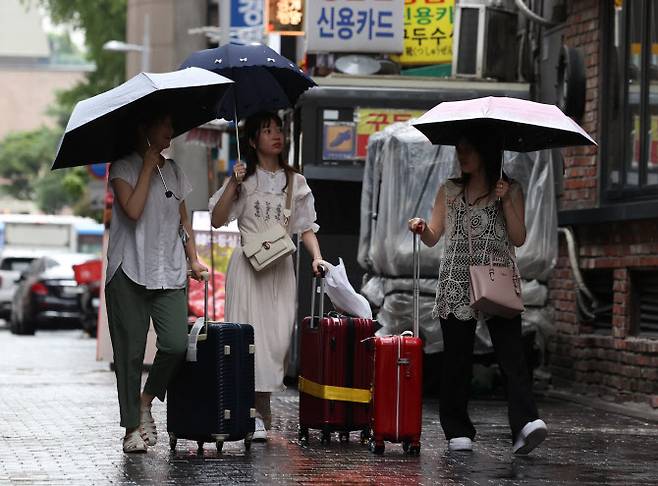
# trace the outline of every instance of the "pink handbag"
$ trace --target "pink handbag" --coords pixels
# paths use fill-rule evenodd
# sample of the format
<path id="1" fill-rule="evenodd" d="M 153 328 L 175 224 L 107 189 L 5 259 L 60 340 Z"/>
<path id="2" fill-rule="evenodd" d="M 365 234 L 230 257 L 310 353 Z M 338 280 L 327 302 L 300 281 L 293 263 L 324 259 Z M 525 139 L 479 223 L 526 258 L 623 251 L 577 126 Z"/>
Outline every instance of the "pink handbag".
<path id="1" fill-rule="evenodd" d="M 508 246 L 508 253 L 513 263 L 512 267 L 495 265 L 490 254 L 488 265 L 469 265 L 470 283 L 470 303 L 471 307 L 486 314 L 508 318 L 513 318 L 520 314 L 524 309 L 521 296 L 520 278 L 516 262 Z M 469 254 L 472 259 L 472 245 L 469 220 L 466 224 L 468 230 Z M 470 212 L 467 199 L 466 198 L 467 215 L 470 221 Z"/>
<path id="2" fill-rule="evenodd" d="M 471 295 L 470 300 L 471 307 L 486 314 L 504 317 L 509 319 L 518 316 L 524 309 L 521 297 L 519 280 L 513 267 L 495 266 L 491 261 L 489 265 L 469 265 Z"/>

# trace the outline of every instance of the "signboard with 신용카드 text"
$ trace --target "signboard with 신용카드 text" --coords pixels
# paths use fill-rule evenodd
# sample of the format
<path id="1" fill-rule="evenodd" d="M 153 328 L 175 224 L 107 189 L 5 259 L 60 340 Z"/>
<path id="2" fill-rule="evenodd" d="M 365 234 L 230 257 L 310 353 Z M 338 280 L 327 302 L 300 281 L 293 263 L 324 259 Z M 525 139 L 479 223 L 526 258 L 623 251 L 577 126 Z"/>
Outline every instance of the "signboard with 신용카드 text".
<path id="1" fill-rule="evenodd" d="M 452 47 L 454 20 L 454 10 L 455 0 L 404 0 L 404 47 L 401 55 L 391 57 L 396 61 L 404 65 L 418 65 L 448 63 L 452 63 Z"/>
<path id="2" fill-rule="evenodd" d="M 403 49 L 404 25 L 402 0 L 306 0 L 306 28 L 307 52 L 356 52 L 401 53 Z"/>
<path id="3" fill-rule="evenodd" d="M 368 142 L 370 135 L 382 130 L 391 124 L 408 120 L 414 118 L 420 117 L 425 111 L 421 110 L 389 109 L 385 108 L 357 108 L 356 112 L 357 124 L 357 140 L 357 144 L 355 158 L 362 159 L 366 158 Z"/>

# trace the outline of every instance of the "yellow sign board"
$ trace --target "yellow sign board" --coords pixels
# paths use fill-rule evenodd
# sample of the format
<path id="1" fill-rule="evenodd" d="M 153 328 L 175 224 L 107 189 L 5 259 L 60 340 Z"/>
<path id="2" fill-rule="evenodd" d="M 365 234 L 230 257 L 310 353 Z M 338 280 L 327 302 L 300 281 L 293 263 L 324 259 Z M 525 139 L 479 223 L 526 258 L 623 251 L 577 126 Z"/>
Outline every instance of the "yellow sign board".
<path id="1" fill-rule="evenodd" d="M 404 41 L 403 54 L 391 58 L 403 65 L 421 65 L 445 63 L 452 63 L 452 44 L 454 20 L 454 10 L 455 0 L 404 0 Z"/>
<path id="2" fill-rule="evenodd" d="M 357 113 L 356 142 L 357 140 L 356 154 L 356 158 L 366 158 L 367 146 L 370 135 L 382 130 L 393 123 L 406 121 L 412 118 L 416 118 L 424 114 L 426 110 L 375 108 L 358 108 Z"/>

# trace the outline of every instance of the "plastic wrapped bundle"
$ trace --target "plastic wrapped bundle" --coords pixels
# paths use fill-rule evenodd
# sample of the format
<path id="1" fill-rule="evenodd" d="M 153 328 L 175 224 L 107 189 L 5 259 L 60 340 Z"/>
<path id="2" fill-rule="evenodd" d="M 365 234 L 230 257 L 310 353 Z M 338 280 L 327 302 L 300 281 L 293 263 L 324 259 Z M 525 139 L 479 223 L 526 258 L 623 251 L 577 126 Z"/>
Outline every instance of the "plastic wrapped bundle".
<path id="1" fill-rule="evenodd" d="M 369 277 L 361 291 L 372 305 L 380 309 L 377 317 L 381 325 L 383 334 L 398 333 L 411 328 L 411 313 L 412 236 L 407 227 L 408 220 L 415 215 L 429 220 L 438 189 L 448 178 L 459 177 L 460 173 L 454 146 L 433 146 L 409 121 L 392 125 L 370 137 L 363 181 L 358 258 L 360 265 L 368 271 Z M 524 279 L 546 281 L 557 258 L 557 221 L 553 169 L 553 151 L 528 153 L 504 152 L 504 171 L 512 178 L 518 181 L 524 190 L 527 234 L 526 243 L 516 250 L 521 274 Z M 431 318 L 431 311 L 444 244 L 443 238 L 432 248 L 421 246 L 421 332 L 426 339 L 426 352 L 437 352 L 443 348 L 439 321 Z M 478 324 L 475 352 L 489 352 L 492 345 L 485 325 Z M 546 300 L 540 287 L 530 282 L 527 291 L 531 293 L 531 306 Z M 524 320 L 524 333 L 533 330 L 534 320 Z"/>

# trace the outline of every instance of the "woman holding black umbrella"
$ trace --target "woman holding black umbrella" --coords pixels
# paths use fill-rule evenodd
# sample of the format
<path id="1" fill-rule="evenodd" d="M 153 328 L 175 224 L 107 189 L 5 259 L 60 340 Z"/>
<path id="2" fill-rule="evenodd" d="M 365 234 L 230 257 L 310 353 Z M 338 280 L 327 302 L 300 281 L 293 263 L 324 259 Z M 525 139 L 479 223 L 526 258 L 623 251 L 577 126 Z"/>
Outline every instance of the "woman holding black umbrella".
<path id="1" fill-rule="evenodd" d="M 444 342 L 444 359 L 440 390 L 440 421 L 451 451 L 470 451 L 476 432 L 467 411 L 472 370 L 473 343 L 477 320 L 481 318 L 485 319 L 490 333 L 494 349 L 506 386 L 510 426 L 512 430 L 513 452 L 517 454 L 527 454 L 543 441 L 547 433 L 546 425 L 538 416 L 522 346 L 520 314 L 512 318 L 484 314 L 472 307 L 472 275 L 469 269 L 470 265 L 488 265 L 491 261 L 508 268 L 517 267 L 512 246 L 522 246 L 526 237 L 523 193 L 519 184 L 511 180 L 501 171 L 502 157 L 501 139 L 493 131 L 466 131 L 455 147 L 462 174 L 459 178 L 449 180 L 439 189 L 429 223 L 418 217 L 409 220 L 409 229 L 421 235 L 421 240 L 428 246 L 434 246 L 445 232 L 445 252 L 439 274 L 434 317 L 440 318 Z"/>
<path id="2" fill-rule="evenodd" d="M 59 146 L 53 169 L 112 161 L 109 176 L 114 196 L 108 251 L 105 292 L 109 329 L 112 342 L 122 426 L 127 429 L 122 443 L 124 452 L 143 452 L 158 438 L 150 407 L 153 397 L 164 398 L 169 378 L 185 352 L 187 340 L 187 305 L 185 293 L 188 260 L 195 279 L 206 269 L 198 261 L 184 199 L 191 190 L 188 180 L 174 161 L 163 158 L 161 152 L 169 146 L 172 138 L 216 117 L 217 108 L 232 81 L 206 70 L 194 67 L 169 73 L 140 73 L 119 86 L 80 102 L 74 108 Z M 142 366 L 150 318 L 156 327 L 158 350 L 144 390 L 140 393 Z"/>
<path id="3" fill-rule="evenodd" d="M 271 421 L 270 394 L 284 389 L 283 381 L 285 361 L 292 334 L 295 315 L 295 293 L 296 283 L 292 259 L 289 255 L 283 256 L 266 268 L 257 269 L 248 258 L 250 244 L 265 232 L 282 225 L 289 234 L 301 233 L 303 242 L 313 259 L 312 268 L 317 274 L 322 258 L 315 233 L 319 228 L 315 221 L 314 197 L 304 177 L 283 161 L 284 138 L 281 119 L 275 114 L 263 112 L 249 117 L 245 123 L 246 137 L 246 164 L 236 164 L 232 177 L 210 198 L 209 205 L 213 227 L 219 227 L 237 218 L 244 249 L 233 251 L 227 272 L 225 317 L 227 321 L 253 324 L 256 348 L 255 359 L 256 406 L 257 411 L 256 426 L 253 440 L 266 440 Z"/>
<path id="4" fill-rule="evenodd" d="M 201 272 L 208 270 L 198 261 L 184 199 L 193 190 L 184 174 L 174 161 L 163 157 L 160 152 L 169 147 L 173 132 L 171 115 L 148 110 L 135 131 L 134 152 L 113 162 L 110 168 L 109 177 L 114 195 L 108 251 L 108 261 L 105 292 L 109 327 L 112 343 L 122 426 L 127 429 L 123 442 L 124 453 L 145 452 L 148 446 L 154 446 L 158 437 L 151 411 L 151 403 L 155 397 L 164 400 L 168 383 L 175 369 L 184 357 L 187 345 L 187 309 L 186 288 L 188 259 L 194 278 L 201 279 Z M 140 395 L 142 366 L 148 329 L 152 318 L 157 336 L 157 352 L 143 391 Z M 163 189 L 164 181 L 168 190 Z"/>

